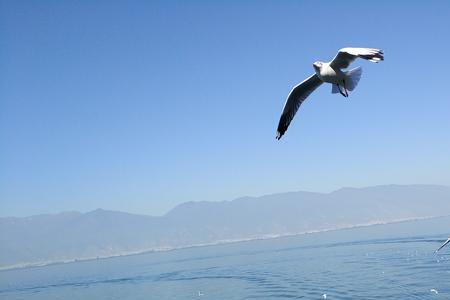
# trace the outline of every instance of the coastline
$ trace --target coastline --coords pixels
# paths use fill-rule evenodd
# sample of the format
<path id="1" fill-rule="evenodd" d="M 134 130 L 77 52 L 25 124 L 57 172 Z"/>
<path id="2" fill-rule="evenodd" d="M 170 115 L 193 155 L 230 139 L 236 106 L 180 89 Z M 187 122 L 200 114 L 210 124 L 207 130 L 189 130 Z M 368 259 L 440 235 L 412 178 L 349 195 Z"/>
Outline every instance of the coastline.
<path id="1" fill-rule="evenodd" d="M 4 266 L 0 266 L 0 272 L 7 271 L 11 271 L 19 269 L 36 268 L 54 265 L 66 264 L 114 258 L 146 254 L 150 253 L 172 251 L 185 249 L 220 245 L 262 240 L 275 239 L 279 238 L 314 234 L 326 232 L 353 229 L 374 226 L 418 221 L 444 217 L 447 216 L 427 216 L 423 217 L 398 219 L 389 221 L 373 221 L 365 223 L 329 228 L 314 230 L 299 232 L 290 232 L 278 234 L 266 234 L 237 239 L 225 239 L 204 243 L 193 244 L 175 247 L 165 246 L 118 253 L 116 254 L 91 257 L 82 257 L 64 260 L 44 261 L 26 263 Z"/>

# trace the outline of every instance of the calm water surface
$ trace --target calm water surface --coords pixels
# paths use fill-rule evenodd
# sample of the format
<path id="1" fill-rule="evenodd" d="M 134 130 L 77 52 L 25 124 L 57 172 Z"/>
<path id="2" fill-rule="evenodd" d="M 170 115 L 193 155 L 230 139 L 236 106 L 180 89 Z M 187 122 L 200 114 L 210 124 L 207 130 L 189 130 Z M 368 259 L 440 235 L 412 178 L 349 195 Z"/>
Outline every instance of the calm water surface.
<path id="1" fill-rule="evenodd" d="M 450 299 L 450 247 L 435 255 L 434 250 L 447 237 L 444 232 L 450 228 L 441 228 L 450 224 L 449 220 L 426 225 L 405 223 L 344 230 L 298 236 L 178 250 L 123 257 L 0 272 L 0 299 L 43 299 L 197 299 L 285 299 L 289 298 L 320 299 L 343 299 Z"/>

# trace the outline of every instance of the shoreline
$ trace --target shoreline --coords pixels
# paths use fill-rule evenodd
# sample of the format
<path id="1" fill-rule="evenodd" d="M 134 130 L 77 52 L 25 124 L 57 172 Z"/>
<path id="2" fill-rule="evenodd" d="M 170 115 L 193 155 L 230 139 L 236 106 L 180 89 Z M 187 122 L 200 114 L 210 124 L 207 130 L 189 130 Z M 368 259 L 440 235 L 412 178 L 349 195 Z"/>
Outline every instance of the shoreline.
<path id="1" fill-rule="evenodd" d="M 67 264 L 79 262 L 83 262 L 121 257 L 140 255 L 159 252 L 165 252 L 186 249 L 230 244 L 261 240 L 265 240 L 313 234 L 335 231 L 361 228 L 379 225 L 385 225 L 392 224 L 425 220 L 444 217 L 447 216 L 425 216 L 427 217 L 408 218 L 386 221 L 373 221 L 365 223 L 329 228 L 298 232 L 275 234 L 265 234 L 246 238 L 217 240 L 212 242 L 170 247 L 166 246 L 119 253 L 111 255 L 68 259 L 64 260 L 46 261 L 18 264 L 0 267 L 0 272 L 7 271 L 11 271 L 21 269 L 36 268 L 54 265 Z"/>

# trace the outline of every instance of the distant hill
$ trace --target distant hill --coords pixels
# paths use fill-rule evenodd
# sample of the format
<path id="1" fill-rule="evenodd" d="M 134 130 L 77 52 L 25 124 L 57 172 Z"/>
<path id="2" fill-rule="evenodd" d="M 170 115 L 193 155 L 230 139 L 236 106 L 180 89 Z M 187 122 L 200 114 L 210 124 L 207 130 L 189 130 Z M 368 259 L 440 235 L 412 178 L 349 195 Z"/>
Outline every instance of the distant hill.
<path id="1" fill-rule="evenodd" d="M 40 215 L 22 218 L 0 218 L 0 268 L 11 266 L 35 264 L 129 254 L 144 251 L 256 238 L 323 230 L 428 217 L 450 215 L 450 188 L 444 186 L 422 185 L 387 185 L 363 188 L 345 188 L 329 193 L 293 192 L 276 194 L 259 197 L 244 197 L 232 201 L 214 202 L 187 202 L 176 207 L 164 216 L 158 217 L 130 214 L 99 209 L 88 213 L 68 212 L 51 215 Z"/>

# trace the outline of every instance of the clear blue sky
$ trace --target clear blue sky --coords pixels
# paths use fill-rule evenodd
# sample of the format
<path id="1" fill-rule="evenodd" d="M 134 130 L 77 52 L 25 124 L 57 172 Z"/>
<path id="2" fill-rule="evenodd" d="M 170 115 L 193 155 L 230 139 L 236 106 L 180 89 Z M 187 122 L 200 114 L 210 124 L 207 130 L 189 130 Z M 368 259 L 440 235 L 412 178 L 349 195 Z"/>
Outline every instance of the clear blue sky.
<path id="1" fill-rule="evenodd" d="M 295 190 L 328 191 L 344 186 L 363 186 L 392 183 L 426 183 L 450 185 L 450 59 L 450 1 L 223 1 L 220 5 L 208 2 L 134 1 L 0 1 L 0 216 L 20 216 L 69 210 L 89 211 L 98 207 L 154 215 L 163 214 L 178 203 L 195 200 L 227 200 L 246 195 L 258 195 Z M 378 64 L 357 60 L 364 72 L 358 87 L 348 99 L 331 94 L 331 86 L 323 86 L 305 102 L 282 140 L 275 141 L 277 123 L 285 98 L 292 86 L 311 74 L 314 60 L 330 60 L 338 49 L 346 46 L 378 47 L 384 49 L 386 61 Z"/>

